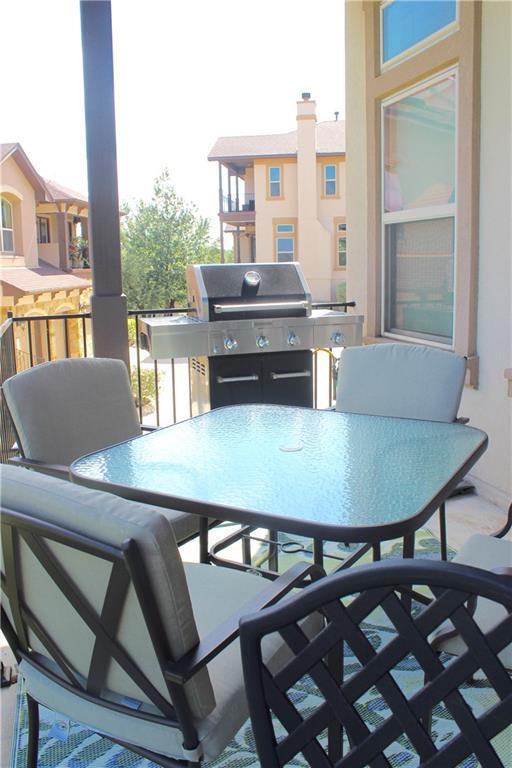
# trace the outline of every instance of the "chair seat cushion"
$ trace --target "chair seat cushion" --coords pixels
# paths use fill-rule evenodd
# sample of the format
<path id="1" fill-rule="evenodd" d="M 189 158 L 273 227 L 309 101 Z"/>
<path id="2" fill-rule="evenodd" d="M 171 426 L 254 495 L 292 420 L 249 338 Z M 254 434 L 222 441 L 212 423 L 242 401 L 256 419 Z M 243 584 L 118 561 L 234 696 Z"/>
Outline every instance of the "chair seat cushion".
<path id="1" fill-rule="evenodd" d="M 512 542 L 487 535 L 476 534 L 471 536 L 453 559 L 454 562 L 484 569 L 489 571 L 501 567 L 512 567 Z M 480 628 L 485 632 L 489 630 L 505 617 L 506 612 L 504 607 L 484 598 L 478 598 L 474 618 Z M 459 655 L 467 649 L 462 637 L 458 636 L 444 641 L 439 645 L 439 649 L 450 654 Z M 499 654 L 500 659 L 506 668 L 512 670 L 512 643 Z"/>
<path id="2" fill-rule="evenodd" d="M 181 732 L 175 728 L 92 704 L 54 683 L 32 666 L 23 661 L 19 669 L 27 681 L 28 692 L 37 700 L 50 708 L 90 727 L 94 730 L 121 741 L 126 741 L 164 755 L 181 759 L 192 759 L 190 754 L 183 751 Z M 207 666 L 215 696 L 216 706 L 208 716 L 196 722 L 200 743 L 197 758 L 213 759 L 219 755 L 248 717 L 248 713 L 239 642 L 235 640 Z M 230 569 L 198 564 L 185 564 L 185 572 L 200 638 L 204 636 L 268 586 L 268 582 L 257 576 Z M 264 653 L 266 663 L 277 669 L 288 657 L 287 649 L 278 635 L 268 638 Z M 319 629 L 320 617 L 309 617 L 306 629 L 309 636 Z"/>

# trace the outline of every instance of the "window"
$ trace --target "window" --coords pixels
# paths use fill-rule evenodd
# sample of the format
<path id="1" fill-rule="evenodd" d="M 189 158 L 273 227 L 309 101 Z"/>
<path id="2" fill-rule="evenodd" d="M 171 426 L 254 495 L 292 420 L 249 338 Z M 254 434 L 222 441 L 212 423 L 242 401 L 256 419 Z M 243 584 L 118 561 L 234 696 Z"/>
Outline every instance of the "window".
<path id="1" fill-rule="evenodd" d="M 323 174 L 323 188 L 324 196 L 337 196 L 337 184 L 336 165 L 332 164 L 327 164 L 323 166 L 324 173 Z"/>
<path id="2" fill-rule="evenodd" d="M 456 103 L 457 81 L 456 71 L 450 71 L 384 103 L 382 109 L 383 151 L 383 209 L 382 213 L 383 231 L 383 332 L 387 335 L 421 338 L 449 346 L 453 344 L 456 188 L 455 175 L 456 151 Z"/>
<path id="3" fill-rule="evenodd" d="M 275 233 L 275 250 L 276 260 L 279 262 L 295 261 L 295 225 L 291 223 L 279 223 L 274 225 Z"/>
<path id="4" fill-rule="evenodd" d="M 366 328 L 369 340 L 387 337 L 441 345 L 467 357 L 468 385 L 478 386 L 477 315 L 479 188 L 480 160 L 480 48 L 482 32 L 481 3 L 462 2 L 446 5 L 440 0 L 431 3 L 397 1 L 366 4 L 364 43 L 368 51 L 365 77 L 367 98 L 365 117 L 369 122 L 366 151 L 367 207 L 365 211 L 366 278 L 367 282 Z M 393 24 L 393 13 L 423 14 L 423 32 L 406 41 L 411 26 Z M 395 48 L 390 48 L 390 32 L 396 32 L 399 25 L 405 37 Z M 451 9 L 445 23 L 439 20 L 442 7 Z M 385 59 L 385 66 L 377 67 Z"/>
<path id="5" fill-rule="evenodd" d="M 0 247 L 2 252 L 9 253 L 14 253 L 13 219 L 13 212 L 11 203 L 6 198 L 1 198 L 1 216 L 0 239 Z"/>
<path id="6" fill-rule="evenodd" d="M 46 217 L 37 216 L 37 243 L 42 244 L 50 243 L 50 230 L 49 219 Z"/>
<path id="7" fill-rule="evenodd" d="M 454 29 L 457 18 L 457 5 L 455 0 L 391 0 L 381 4 L 381 63 L 383 67 L 409 57 L 450 33 Z"/>
<path id="8" fill-rule="evenodd" d="M 346 268 L 347 264 L 347 249 L 346 228 L 346 224 L 342 223 L 337 225 L 337 267 L 342 268 Z"/>
<path id="9" fill-rule="evenodd" d="M 282 187 L 281 180 L 282 171 L 281 167 L 269 167 L 268 172 L 268 177 L 269 183 L 268 187 L 269 197 L 272 198 L 278 198 L 282 197 L 282 193 L 281 188 Z"/>

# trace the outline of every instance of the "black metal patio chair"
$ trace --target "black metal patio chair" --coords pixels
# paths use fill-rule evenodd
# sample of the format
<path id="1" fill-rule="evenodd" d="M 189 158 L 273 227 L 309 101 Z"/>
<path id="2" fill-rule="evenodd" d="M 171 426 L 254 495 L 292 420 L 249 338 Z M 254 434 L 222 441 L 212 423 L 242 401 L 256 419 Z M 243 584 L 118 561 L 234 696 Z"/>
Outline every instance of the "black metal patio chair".
<path id="1" fill-rule="evenodd" d="M 60 713 L 166 768 L 196 766 L 203 760 L 217 758 L 248 717 L 238 638 L 239 617 L 271 604 L 307 580 L 324 575 L 317 567 L 299 563 L 273 583 L 250 574 L 204 564 L 183 564 L 168 520 L 161 513 L 144 505 L 27 470 L 3 466 L 0 487 L 2 542 L 2 628 L 18 661 L 28 696 L 28 768 L 37 767 L 38 743 L 38 703 Z M 265 645 L 264 658 L 271 668 L 278 669 L 290 655 L 284 643 L 277 636 Z M 317 615 L 302 628 L 310 637 L 322 627 Z"/>
<path id="2" fill-rule="evenodd" d="M 453 768 L 470 756 L 486 768 L 506 768 L 511 764 L 498 756 L 495 737 L 512 736 L 512 681 L 499 656 L 512 642 L 512 579 L 475 568 L 443 562 L 404 561 L 392 564 L 381 562 L 329 576 L 282 604 L 241 620 L 240 638 L 251 719 L 262 768 L 301 764 L 301 758 L 312 768 L 390 768 L 397 741 L 416 756 L 416 765 L 425 768 Z M 440 658 L 429 642 L 432 633 L 449 619 L 464 640 L 466 649 L 453 659 Z M 273 673 L 262 657 L 262 645 L 278 633 L 293 652 L 293 658 L 277 673 Z M 463 691 L 479 670 L 485 677 L 495 700 L 481 711 L 473 711 Z M 443 704 L 453 721 L 453 732 L 442 739 L 431 734 L 428 726 L 431 710 Z M 482 631 L 473 617 L 474 597 L 494 603 L 498 609 L 496 623 Z M 326 626 L 311 642 L 304 636 L 299 623 L 316 611 L 325 615 Z M 413 663 L 419 669 L 417 690 L 408 690 L 397 673 L 399 667 Z M 318 703 L 301 711 L 301 698 L 293 688 L 307 677 Z M 397 589 L 418 589 L 423 596 L 432 598 L 428 604 L 416 603 L 409 613 Z M 375 623 L 387 627 L 387 641 L 375 646 Z M 378 708 L 365 708 L 365 696 L 372 690 L 377 697 Z M 333 652 L 338 656 L 338 668 L 332 665 Z M 429 681 L 423 684 L 421 671 L 425 672 Z M 342 665 L 343 655 L 351 664 Z"/>

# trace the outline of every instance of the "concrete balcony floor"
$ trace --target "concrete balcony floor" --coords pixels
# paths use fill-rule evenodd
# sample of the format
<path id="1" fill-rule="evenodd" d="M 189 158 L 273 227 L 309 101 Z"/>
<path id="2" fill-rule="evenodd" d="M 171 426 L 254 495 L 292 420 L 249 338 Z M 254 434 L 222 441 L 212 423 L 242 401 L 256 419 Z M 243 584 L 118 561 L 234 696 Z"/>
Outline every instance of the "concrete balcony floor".
<path id="1" fill-rule="evenodd" d="M 479 496 L 470 494 L 451 499 L 447 504 L 447 516 L 448 538 L 450 546 L 458 550 L 473 533 L 484 533 L 491 534 L 503 526 L 506 518 L 504 511 Z M 5 767 L 9 766 L 12 742 L 13 721 L 15 711 L 16 685 L 1 690 L 0 695 L 1 725 L 1 743 L 0 766 Z M 183 559 L 187 561 L 198 561 L 198 547 L 196 542 L 191 542 L 181 547 Z M 3 662 L 8 665 L 13 663 L 13 658 L 4 638 L 0 635 L 0 656 Z M 226 528 L 212 529 L 210 536 L 212 542 L 220 539 L 227 535 Z M 437 536 L 439 536 L 437 513 L 429 522 L 427 527 Z M 512 540 L 512 531 L 505 537 Z"/>

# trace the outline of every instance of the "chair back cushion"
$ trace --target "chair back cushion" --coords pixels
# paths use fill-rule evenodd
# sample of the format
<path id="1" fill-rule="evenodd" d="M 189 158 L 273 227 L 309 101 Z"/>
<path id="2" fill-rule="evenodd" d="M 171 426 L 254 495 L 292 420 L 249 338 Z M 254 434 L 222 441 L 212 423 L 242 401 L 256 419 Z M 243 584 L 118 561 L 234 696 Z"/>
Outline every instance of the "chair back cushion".
<path id="1" fill-rule="evenodd" d="M 6 380 L 2 387 L 25 457 L 49 463 L 67 465 L 80 456 L 142 434 L 126 367 L 122 361 L 103 358 L 72 358 L 38 365 Z"/>
<path id="2" fill-rule="evenodd" d="M 385 343 L 375 345 L 345 348 L 341 355 L 338 373 L 338 381 L 336 401 L 336 410 L 344 412 L 445 422 L 453 422 L 456 418 L 464 384 L 465 372 L 465 358 L 456 354 L 423 346 L 404 344 Z"/>
<path id="3" fill-rule="evenodd" d="M 130 539 L 134 541 L 143 561 L 168 648 L 174 659 L 178 659 L 195 645 L 199 639 L 182 562 L 170 523 L 160 512 L 153 508 L 25 469 L 2 466 L 0 498 L 3 507 L 118 548 Z M 94 646 L 94 635 L 57 586 L 21 536 L 18 549 L 21 596 L 46 632 L 50 634 L 73 670 L 87 680 Z M 118 641 L 164 698 L 169 702 L 169 694 L 133 583 L 129 587 L 117 634 Z M 100 614 L 113 567 L 110 562 L 93 555 L 45 538 L 45 544 L 65 572 L 70 583 L 74 583 L 96 612 Z M 204 718 L 213 708 L 215 701 L 208 673 L 204 668 L 187 684 L 186 693 L 193 715 Z M 105 677 L 104 687 L 116 697 L 128 696 L 144 704 L 149 699 L 116 662 L 111 659 Z M 29 630 L 29 645 L 49 661 L 51 655 L 37 633 Z"/>

